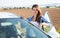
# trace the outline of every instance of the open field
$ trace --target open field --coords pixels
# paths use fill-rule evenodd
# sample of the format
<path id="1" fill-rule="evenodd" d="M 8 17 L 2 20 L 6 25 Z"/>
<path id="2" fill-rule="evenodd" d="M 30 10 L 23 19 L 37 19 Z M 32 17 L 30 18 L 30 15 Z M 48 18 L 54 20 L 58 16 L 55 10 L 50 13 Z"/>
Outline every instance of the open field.
<path id="1" fill-rule="evenodd" d="M 45 11 L 48 11 L 48 13 L 53 24 L 59 32 L 60 28 L 60 8 L 41 8 L 43 15 Z M 0 12 L 11 12 L 24 17 L 25 18 L 26 18 L 33 15 L 32 10 L 30 9 L 12 9 L 6 10 L 0 9 Z"/>

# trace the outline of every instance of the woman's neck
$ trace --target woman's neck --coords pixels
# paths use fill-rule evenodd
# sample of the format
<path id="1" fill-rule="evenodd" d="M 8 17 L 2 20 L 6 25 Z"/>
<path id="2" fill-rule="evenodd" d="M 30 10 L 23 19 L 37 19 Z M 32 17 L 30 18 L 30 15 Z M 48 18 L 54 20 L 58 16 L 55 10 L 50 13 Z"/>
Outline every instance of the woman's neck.
<path id="1" fill-rule="evenodd" d="M 33 21 L 35 21 L 37 14 L 34 14 L 33 17 Z"/>

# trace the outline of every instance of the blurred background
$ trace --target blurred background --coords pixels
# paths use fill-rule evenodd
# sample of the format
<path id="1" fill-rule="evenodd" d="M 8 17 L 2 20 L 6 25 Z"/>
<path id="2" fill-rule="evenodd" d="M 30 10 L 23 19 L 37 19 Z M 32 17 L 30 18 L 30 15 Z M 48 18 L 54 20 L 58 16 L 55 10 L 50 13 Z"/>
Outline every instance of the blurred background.
<path id="1" fill-rule="evenodd" d="M 41 9 L 43 14 L 47 11 L 48 11 L 48 14 L 51 20 L 57 31 L 58 32 L 60 33 L 60 0 L 0 0 L 0 12 L 9 12 L 14 13 L 23 17 L 26 18 L 33 15 L 32 10 L 31 8 L 33 4 L 38 4 L 39 5 Z"/>

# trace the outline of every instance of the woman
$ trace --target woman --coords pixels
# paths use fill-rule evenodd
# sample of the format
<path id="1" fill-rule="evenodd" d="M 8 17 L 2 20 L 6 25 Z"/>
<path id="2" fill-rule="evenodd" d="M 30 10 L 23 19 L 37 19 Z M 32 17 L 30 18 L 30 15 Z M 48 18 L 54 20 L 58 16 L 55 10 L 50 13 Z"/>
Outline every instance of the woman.
<path id="1" fill-rule="evenodd" d="M 41 27 L 40 24 L 44 22 L 46 23 L 50 23 L 42 16 L 42 13 L 38 5 L 36 4 L 32 6 L 32 12 L 35 14 L 31 17 L 27 18 L 29 22 L 30 22 L 35 25 L 39 27 Z M 42 28 L 44 31 L 43 25 Z"/>

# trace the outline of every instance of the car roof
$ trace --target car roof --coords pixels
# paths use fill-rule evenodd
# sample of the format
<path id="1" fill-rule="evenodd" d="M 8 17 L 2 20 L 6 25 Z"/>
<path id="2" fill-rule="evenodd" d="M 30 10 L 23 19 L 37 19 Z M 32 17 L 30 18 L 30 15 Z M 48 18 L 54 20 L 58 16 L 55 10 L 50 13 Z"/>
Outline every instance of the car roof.
<path id="1" fill-rule="evenodd" d="M 8 12 L 0 12 L 0 18 L 19 18 L 21 16 L 18 16 L 15 14 Z"/>

